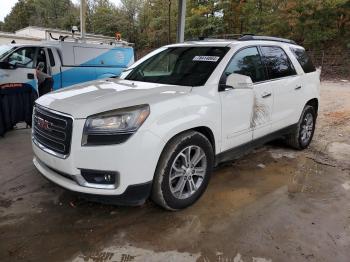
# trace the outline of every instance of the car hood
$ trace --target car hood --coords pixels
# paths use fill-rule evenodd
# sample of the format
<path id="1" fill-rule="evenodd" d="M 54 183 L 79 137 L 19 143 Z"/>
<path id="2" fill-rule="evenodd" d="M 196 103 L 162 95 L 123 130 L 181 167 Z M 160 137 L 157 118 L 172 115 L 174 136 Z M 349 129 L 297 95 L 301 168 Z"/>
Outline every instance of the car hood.
<path id="1" fill-rule="evenodd" d="M 105 79 L 107 80 L 94 81 L 59 90 L 40 97 L 36 102 L 37 104 L 60 112 L 69 114 L 76 118 L 85 118 L 91 115 L 120 108 L 144 104 L 152 104 L 186 94 L 191 91 L 191 87 L 185 86 L 180 86 L 141 82 L 118 79 Z"/>

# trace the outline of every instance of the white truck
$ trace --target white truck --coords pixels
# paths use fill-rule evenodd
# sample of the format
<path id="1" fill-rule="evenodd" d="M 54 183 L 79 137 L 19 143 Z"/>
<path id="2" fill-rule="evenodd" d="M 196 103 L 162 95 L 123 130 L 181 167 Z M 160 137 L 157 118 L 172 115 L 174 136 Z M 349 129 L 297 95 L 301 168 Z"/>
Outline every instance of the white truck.
<path id="1" fill-rule="evenodd" d="M 150 196 L 157 203 L 168 210 L 180 210 L 196 202 L 207 187 L 212 170 L 216 164 L 239 156 L 244 152 L 276 138 L 284 138 L 289 145 L 297 149 L 307 148 L 313 137 L 319 104 L 320 72 L 315 68 L 302 47 L 289 40 L 269 37 L 245 36 L 236 41 L 220 40 L 196 41 L 162 47 L 135 63 L 122 74 L 121 78 L 95 81 L 45 95 L 36 101 L 32 139 L 34 154 L 34 164 L 44 177 L 65 188 L 95 198 L 102 197 L 116 203 L 141 204 Z"/>
<path id="2" fill-rule="evenodd" d="M 0 89 L 19 87 L 31 87 L 38 92 L 38 83 L 36 73 L 37 66 L 41 63 L 43 64 L 43 72 L 51 76 L 53 80 L 53 89 L 55 90 L 76 84 L 98 79 L 113 77 L 118 77 L 124 69 L 134 63 L 134 49 L 125 42 L 108 44 L 101 44 L 87 43 L 75 41 L 47 41 L 40 44 L 13 44 L 0 46 Z"/>

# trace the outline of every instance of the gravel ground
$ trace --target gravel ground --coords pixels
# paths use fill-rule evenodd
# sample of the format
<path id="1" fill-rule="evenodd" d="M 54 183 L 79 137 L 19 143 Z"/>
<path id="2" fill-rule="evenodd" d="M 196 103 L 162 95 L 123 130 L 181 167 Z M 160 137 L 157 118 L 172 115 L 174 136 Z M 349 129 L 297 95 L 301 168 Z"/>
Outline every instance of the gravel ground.
<path id="1" fill-rule="evenodd" d="M 17 130 L 7 133 L 5 138 L 0 139 L 0 261 L 123 261 L 224 261 L 241 262 L 296 261 L 349 261 L 350 249 L 350 82 L 322 82 L 321 94 L 322 98 L 315 136 L 310 148 L 301 152 L 292 150 L 277 142 L 262 147 L 234 162 L 222 165 L 216 169 L 206 193 L 194 206 L 180 212 L 166 212 L 150 202 L 140 207 L 116 207 L 87 202 L 47 181 L 37 172 L 32 163 L 32 152 L 30 142 L 30 129 Z"/>

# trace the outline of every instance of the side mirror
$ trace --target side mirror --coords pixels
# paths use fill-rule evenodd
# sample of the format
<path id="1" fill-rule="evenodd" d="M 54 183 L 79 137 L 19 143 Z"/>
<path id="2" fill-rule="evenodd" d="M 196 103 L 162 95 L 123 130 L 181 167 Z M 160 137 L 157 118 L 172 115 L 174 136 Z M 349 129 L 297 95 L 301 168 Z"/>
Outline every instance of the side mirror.
<path id="1" fill-rule="evenodd" d="M 231 87 L 235 89 L 252 89 L 253 87 L 253 83 L 251 77 L 244 75 L 233 73 L 229 75 L 228 74 L 226 81 L 226 86 Z"/>
<path id="2" fill-rule="evenodd" d="M 17 65 L 16 64 L 12 64 L 4 61 L 1 61 L 0 64 L 0 69 L 16 69 L 17 67 Z"/>

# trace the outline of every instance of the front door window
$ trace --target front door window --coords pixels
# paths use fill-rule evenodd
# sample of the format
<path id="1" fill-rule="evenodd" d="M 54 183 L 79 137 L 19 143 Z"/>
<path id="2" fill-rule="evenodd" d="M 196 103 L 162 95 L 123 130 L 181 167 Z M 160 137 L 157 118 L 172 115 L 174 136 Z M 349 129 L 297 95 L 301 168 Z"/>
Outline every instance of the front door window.
<path id="1" fill-rule="evenodd" d="M 36 48 L 34 47 L 24 47 L 26 48 L 21 48 L 12 53 L 8 58 L 8 62 L 13 65 L 16 65 L 17 67 L 26 68 L 34 68 L 34 60 Z"/>
<path id="2" fill-rule="evenodd" d="M 242 50 L 237 53 L 231 61 L 225 71 L 226 76 L 233 73 L 250 76 L 253 82 L 259 82 L 265 80 L 265 71 L 257 47 L 250 47 Z"/>

